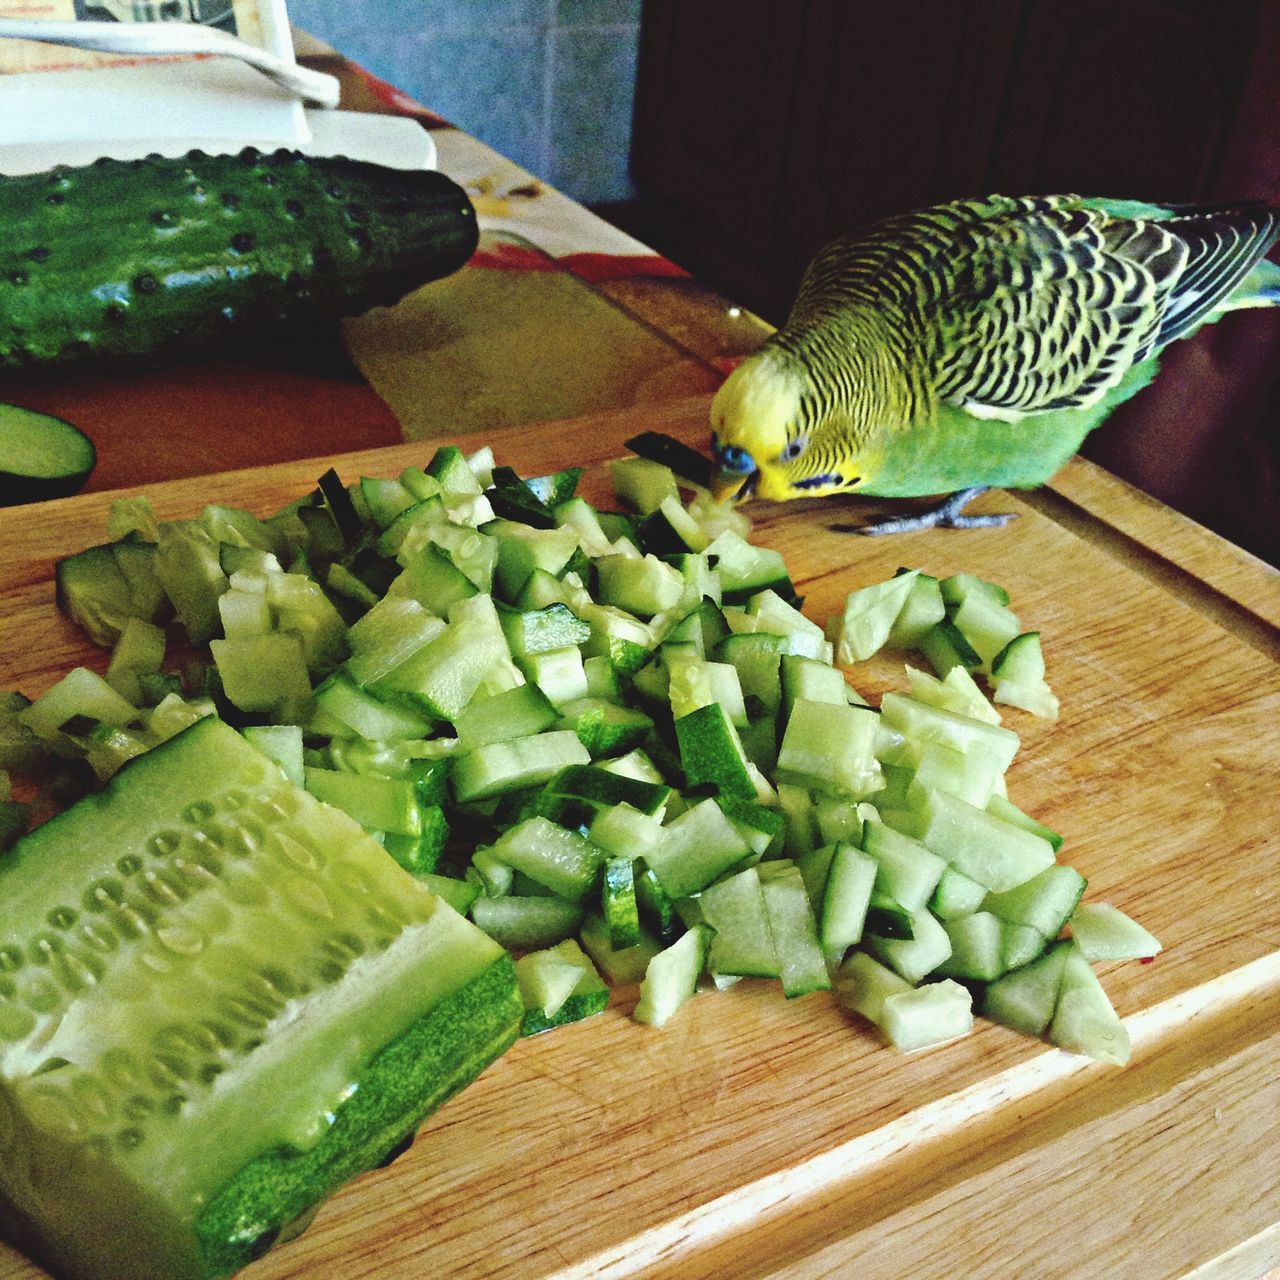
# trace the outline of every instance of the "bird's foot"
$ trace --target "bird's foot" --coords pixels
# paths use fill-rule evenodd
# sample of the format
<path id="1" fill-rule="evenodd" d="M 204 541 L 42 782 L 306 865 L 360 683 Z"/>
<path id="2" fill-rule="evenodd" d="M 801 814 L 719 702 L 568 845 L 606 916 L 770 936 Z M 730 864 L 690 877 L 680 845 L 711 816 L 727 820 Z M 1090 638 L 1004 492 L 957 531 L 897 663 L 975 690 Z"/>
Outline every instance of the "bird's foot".
<path id="1" fill-rule="evenodd" d="M 981 528 L 1002 526 L 1015 518 L 1015 513 L 993 514 L 963 514 L 963 508 L 972 500 L 988 490 L 986 486 L 980 486 L 962 490 L 952 494 L 934 508 L 912 515 L 893 518 L 865 525 L 847 525 L 833 526 L 839 531 L 855 532 L 867 536 L 915 532 L 934 527 L 961 529 Z"/>

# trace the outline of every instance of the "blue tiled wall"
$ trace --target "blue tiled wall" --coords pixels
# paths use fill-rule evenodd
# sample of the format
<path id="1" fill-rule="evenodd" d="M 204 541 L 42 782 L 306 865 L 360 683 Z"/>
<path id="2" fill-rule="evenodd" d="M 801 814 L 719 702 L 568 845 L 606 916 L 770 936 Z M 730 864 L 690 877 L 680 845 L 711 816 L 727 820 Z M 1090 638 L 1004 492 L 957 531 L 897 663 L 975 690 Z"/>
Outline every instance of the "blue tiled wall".
<path id="1" fill-rule="evenodd" d="M 641 0 L 287 0 L 292 22 L 329 44 L 583 203 L 624 200 L 634 194 L 627 172 Z"/>

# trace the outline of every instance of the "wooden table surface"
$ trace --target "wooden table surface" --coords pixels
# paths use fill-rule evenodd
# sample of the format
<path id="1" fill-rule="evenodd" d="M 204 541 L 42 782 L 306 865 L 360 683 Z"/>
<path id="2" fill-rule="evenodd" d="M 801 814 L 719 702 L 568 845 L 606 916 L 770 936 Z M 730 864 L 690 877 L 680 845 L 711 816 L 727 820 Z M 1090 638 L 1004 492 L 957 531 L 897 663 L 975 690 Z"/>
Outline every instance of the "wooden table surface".
<path id="1" fill-rule="evenodd" d="M 305 1234 L 245 1271 L 252 1279 L 399 1280 L 429 1275 L 510 1280 L 881 1277 L 1255 1277 L 1280 1263 L 1280 1081 L 1280 894 L 1276 878 L 1280 784 L 1280 583 L 1275 572 L 1083 462 L 1072 463 L 1050 488 L 1028 495 L 987 494 L 983 504 L 1020 513 L 1009 528 L 864 540 L 827 527 L 851 512 L 829 500 L 753 508 L 754 539 L 783 551 L 811 617 L 825 621 L 849 592 L 909 564 L 938 575 L 966 569 L 1004 584 L 1025 626 L 1041 630 L 1062 718 L 1052 726 L 1015 710 L 1005 716 L 1024 744 L 1009 774 L 1010 798 L 1066 836 L 1061 857 L 1088 877 L 1087 900 L 1114 902 L 1163 939 L 1155 962 L 1099 966 L 1103 982 L 1133 1037 L 1133 1063 L 1123 1070 L 1088 1062 L 985 1023 L 966 1039 L 904 1057 L 822 993 L 789 1002 L 763 981 L 700 995 L 659 1031 L 628 1018 L 636 991 L 618 991 L 605 1015 L 522 1042 L 431 1119 L 407 1156 L 335 1195 Z M 0 512 L 0 685 L 37 694 L 73 663 L 106 664 L 54 610 L 51 560 L 102 537 L 110 493 Z M 707 396 L 501 431 L 490 437 L 500 460 L 530 475 L 572 463 L 587 465 L 586 496 L 606 495 L 605 464 L 637 429 L 658 429 L 704 444 Z M 206 501 L 233 501 L 264 514 L 309 487 L 331 460 L 346 480 L 424 460 L 424 444 L 400 446 L 172 482 L 147 489 L 162 516 L 194 515 Z M 850 673 L 869 698 L 904 685 L 900 656 L 882 655 Z M 13 1252 L 0 1250 L 0 1280 L 31 1280 L 41 1273 Z"/>

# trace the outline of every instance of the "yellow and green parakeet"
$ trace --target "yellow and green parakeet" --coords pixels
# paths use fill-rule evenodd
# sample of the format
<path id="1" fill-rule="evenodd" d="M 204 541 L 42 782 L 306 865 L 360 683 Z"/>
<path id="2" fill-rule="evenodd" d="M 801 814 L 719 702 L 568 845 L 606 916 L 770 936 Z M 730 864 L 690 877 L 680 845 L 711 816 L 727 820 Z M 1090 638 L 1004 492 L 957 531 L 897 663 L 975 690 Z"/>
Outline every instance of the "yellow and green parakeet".
<path id="1" fill-rule="evenodd" d="M 939 524 L 965 528 L 1009 518 L 960 514 L 965 502 L 989 487 L 1033 487 L 1043 483 L 1078 451 L 1087 433 L 1154 377 L 1161 348 L 1234 308 L 1280 304 L 1280 267 L 1263 257 L 1280 234 L 1280 209 L 1261 204 L 1172 206 L 1070 196 L 1024 198 L 992 197 L 947 203 L 887 220 L 825 247 L 808 267 L 786 324 L 729 375 L 710 408 L 716 491 L 722 498 L 740 492 L 777 500 L 845 493 L 890 497 L 952 496 L 928 513 L 865 527 L 862 532 L 893 532 Z"/>

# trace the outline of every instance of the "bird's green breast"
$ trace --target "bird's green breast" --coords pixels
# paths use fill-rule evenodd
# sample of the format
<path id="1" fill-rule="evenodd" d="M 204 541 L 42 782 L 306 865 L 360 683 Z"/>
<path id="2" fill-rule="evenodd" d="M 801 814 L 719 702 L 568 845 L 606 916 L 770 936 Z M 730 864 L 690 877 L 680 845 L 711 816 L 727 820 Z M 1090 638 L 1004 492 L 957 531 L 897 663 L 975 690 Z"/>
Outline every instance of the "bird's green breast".
<path id="1" fill-rule="evenodd" d="M 940 403 L 929 417 L 900 429 L 881 432 L 866 460 L 867 481 L 858 491 L 872 496 L 911 497 L 948 493 L 969 487 L 1030 488 L 1044 483 L 1078 451 L 1086 435 L 1119 404 L 1147 384 L 1156 372 L 1156 361 L 1152 359 L 1134 368 L 1111 394 L 1094 406 L 1029 415 L 1017 422 L 981 419 L 953 406 Z"/>

